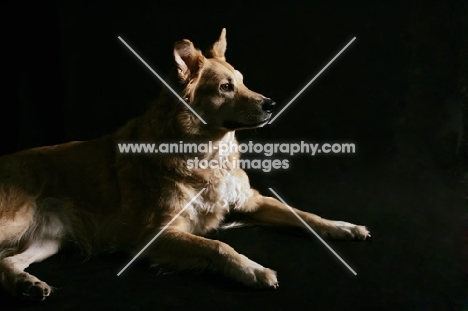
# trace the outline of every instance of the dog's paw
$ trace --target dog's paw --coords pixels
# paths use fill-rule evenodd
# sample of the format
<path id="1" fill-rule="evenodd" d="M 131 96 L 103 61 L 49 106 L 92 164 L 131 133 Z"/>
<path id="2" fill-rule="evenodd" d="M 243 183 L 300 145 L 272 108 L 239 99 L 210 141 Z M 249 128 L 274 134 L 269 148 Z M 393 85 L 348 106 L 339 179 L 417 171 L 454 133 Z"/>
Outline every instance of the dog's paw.
<path id="1" fill-rule="evenodd" d="M 276 271 L 266 268 L 261 269 L 263 270 L 255 270 L 255 274 L 256 280 L 255 287 L 262 288 L 275 288 L 275 289 L 279 287 L 279 283 L 277 279 L 277 275 Z"/>
<path id="2" fill-rule="evenodd" d="M 240 265 L 234 268 L 234 271 L 231 270 L 234 278 L 245 285 L 254 287 L 259 288 L 277 288 L 279 284 L 277 277 L 276 271 L 266 268 L 253 261 L 242 255 L 241 256 L 241 261 Z"/>
<path id="3" fill-rule="evenodd" d="M 370 239 L 371 237 L 370 233 L 365 226 L 356 225 L 354 224 L 342 221 L 332 221 L 328 228 L 324 232 L 324 236 L 328 237 L 332 239 L 349 240 L 363 240 Z"/>
<path id="4" fill-rule="evenodd" d="M 50 286 L 44 282 L 37 280 L 35 281 L 26 280 L 19 282 L 16 286 L 16 295 L 28 300 L 39 301 L 45 300 L 49 296 L 52 291 Z"/>

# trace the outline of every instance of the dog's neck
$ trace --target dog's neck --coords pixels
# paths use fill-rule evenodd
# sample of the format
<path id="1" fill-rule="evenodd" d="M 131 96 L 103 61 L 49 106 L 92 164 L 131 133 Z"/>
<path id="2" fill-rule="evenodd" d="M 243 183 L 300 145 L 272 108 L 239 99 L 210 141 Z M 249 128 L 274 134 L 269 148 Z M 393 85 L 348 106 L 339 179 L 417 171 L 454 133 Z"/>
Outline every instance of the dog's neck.
<path id="1" fill-rule="evenodd" d="M 193 175 L 193 171 L 187 169 L 183 162 L 196 157 L 200 160 L 225 159 L 230 162 L 234 159 L 239 159 L 238 152 L 232 151 L 221 154 L 219 148 L 221 144 L 230 145 L 237 145 L 238 143 L 234 131 L 206 129 L 198 124 L 199 120 L 190 111 L 186 111 L 180 102 L 175 101 L 171 101 L 172 107 L 164 104 L 170 101 L 166 98 L 159 98 L 146 113 L 140 117 L 132 120 L 118 130 L 115 136 L 116 142 L 141 143 L 153 143 L 157 145 L 164 143 L 178 143 L 182 141 L 184 143 L 207 144 L 211 142 L 212 150 L 205 152 L 199 152 L 191 154 L 182 153 L 150 155 L 154 162 L 159 166 L 163 166 L 172 171 L 173 169 L 179 175 Z"/>

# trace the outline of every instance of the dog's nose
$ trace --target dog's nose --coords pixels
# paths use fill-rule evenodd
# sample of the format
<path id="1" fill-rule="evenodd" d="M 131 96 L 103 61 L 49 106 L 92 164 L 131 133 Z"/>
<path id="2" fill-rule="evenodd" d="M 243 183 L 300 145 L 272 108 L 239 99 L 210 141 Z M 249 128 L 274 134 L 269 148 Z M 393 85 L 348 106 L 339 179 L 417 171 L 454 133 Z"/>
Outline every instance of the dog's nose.
<path id="1" fill-rule="evenodd" d="M 276 104 L 272 99 L 268 98 L 264 98 L 262 104 L 262 108 L 265 112 L 272 113 Z"/>

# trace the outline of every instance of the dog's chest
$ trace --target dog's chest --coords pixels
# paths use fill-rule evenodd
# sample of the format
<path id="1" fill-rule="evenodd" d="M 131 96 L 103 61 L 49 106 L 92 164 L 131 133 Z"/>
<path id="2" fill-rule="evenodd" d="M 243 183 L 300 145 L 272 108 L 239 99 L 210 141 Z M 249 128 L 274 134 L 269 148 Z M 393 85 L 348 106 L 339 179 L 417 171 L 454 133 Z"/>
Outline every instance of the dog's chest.
<path id="1" fill-rule="evenodd" d="M 195 233 L 204 233 L 219 226 L 219 224 L 230 209 L 238 209 L 242 207 L 252 195 L 252 191 L 249 184 L 245 179 L 235 175 L 230 171 L 219 169 L 211 171 L 211 177 L 205 185 L 205 189 L 201 195 L 197 198 L 189 208 L 191 227 L 191 231 Z"/>

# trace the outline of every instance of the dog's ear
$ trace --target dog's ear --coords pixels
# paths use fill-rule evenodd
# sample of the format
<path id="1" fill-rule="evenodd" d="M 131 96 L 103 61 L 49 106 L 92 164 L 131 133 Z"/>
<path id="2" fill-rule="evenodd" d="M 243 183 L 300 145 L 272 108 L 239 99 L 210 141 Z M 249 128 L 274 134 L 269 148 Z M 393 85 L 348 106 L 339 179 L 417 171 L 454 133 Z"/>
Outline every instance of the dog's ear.
<path id="1" fill-rule="evenodd" d="M 221 32 L 220 36 L 217 42 L 214 43 L 208 54 L 212 57 L 218 58 L 224 60 L 225 62 L 225 54 L 227 46 L 226 35 L 226 30 L 224 27 Z"/>
<path id="2" fill-rule="evenodd" d="M 178 74 L 179 78 L 183 81 L 187 81 L 194 77 L 200 70 L 203 66 L 204 60 L 205 58 L 201 52 L 197 49 L 196 49 L 191 41 L 185 39 L 175 43 L 174 48 L 174 56 L 177 67 Z"/>

